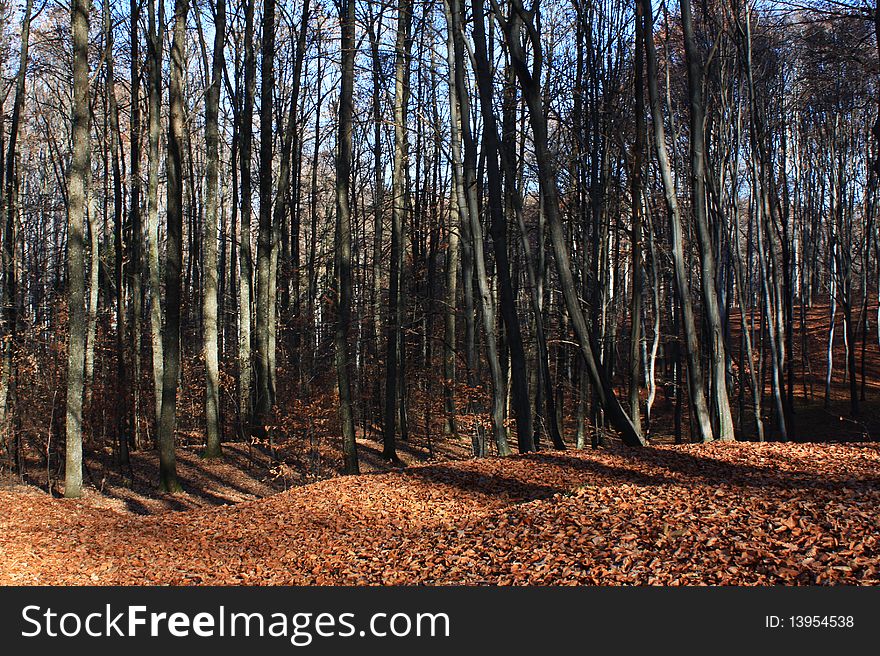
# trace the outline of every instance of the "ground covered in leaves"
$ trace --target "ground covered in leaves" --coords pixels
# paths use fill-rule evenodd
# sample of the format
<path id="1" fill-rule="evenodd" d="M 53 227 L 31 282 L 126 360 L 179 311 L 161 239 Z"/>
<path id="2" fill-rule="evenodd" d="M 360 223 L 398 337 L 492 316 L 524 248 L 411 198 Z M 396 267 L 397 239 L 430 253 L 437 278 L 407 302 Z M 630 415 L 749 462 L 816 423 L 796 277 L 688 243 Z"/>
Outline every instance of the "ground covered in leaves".
<path id="1" fill-rule="evenodd" d="M 145 515 L 94 501 L 53 499 L 45 493 L 22 487 L 0 491 L 0 583 L 5 584 L 834 584 L 876 584 L 880 579 L 880 445 L 754 444 L 738 443 L 539 453 L 534 455 L 420 465 L 393 472 L 330 479 L 238 504 Z"/>

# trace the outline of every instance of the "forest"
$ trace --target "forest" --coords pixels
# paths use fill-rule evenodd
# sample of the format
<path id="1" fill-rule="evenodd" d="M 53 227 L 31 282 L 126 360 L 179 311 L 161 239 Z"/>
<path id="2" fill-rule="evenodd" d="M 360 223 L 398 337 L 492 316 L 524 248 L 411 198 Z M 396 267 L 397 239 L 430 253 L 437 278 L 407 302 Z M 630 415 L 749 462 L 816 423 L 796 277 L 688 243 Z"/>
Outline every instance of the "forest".
<path id="1" fill-rule="evenodd" d="M 7 553 L 0 582 L 307 583 L 877 583 L 880 561 L 872 505 L 880 500 L 880 220 L 880 7 L 864 0 L 97 0 L 0 0 L 0 545 Z M 222 543 L 217 564 L 198 563 L 197 546 L 232 531 L 248 548 Z M 289 529 L 260 537 L 245 518 Z M 73 567 L 58 556 L 84 548 L 93 556 Z M 99 541 L 74 533 L 89 524 Z M 143 532 L 175 541 L 159 546 Z"/>

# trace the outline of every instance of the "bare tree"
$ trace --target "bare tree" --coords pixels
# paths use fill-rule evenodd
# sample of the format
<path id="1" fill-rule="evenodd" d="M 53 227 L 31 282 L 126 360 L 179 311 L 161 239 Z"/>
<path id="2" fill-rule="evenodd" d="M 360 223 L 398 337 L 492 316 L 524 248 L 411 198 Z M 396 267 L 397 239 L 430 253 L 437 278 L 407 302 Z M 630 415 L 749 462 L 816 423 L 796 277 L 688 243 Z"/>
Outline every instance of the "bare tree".
<path id="1" fill-rule="evenodd" d="M 182 86 L 185 66 L 184 57 L 184 41 L 186 37 L 186 24 L 189 5 L 188 0 L 176 0 L 175 5 L 173 36 L 170 57 L 168 153 L 166 163 L 167 183 L 167 252 L 165 274 L 166 297 L 163 342 L 164 364 L 162 394 L 162 407 L 158 435 L 160 466 L 160 490 L 174 494 L 183 490 L 177 478 L 175 445 L 178 381 L 180 370 L 181 273 L 183 252 L 182 226 L 183 222 L 183 171 L 184 115 Z"/>
<path id="2" fill-rule="evenodd" d="M 65 496 L 72 499 L 81 496 L 82 478 L 82 414 L 84 371 L 85 323 L 84 240 L 84 223 L 88 190 L 86 183 L 90 162 L 89 105 L 89 64 L 88 60 L 89 0 L 72 0 L 71 5 L 71 25 L 73 40 L 73 84 L 72 149 L 67 183 L 68 191 L 68 292 L 69 322 L 66 428 Z"/>

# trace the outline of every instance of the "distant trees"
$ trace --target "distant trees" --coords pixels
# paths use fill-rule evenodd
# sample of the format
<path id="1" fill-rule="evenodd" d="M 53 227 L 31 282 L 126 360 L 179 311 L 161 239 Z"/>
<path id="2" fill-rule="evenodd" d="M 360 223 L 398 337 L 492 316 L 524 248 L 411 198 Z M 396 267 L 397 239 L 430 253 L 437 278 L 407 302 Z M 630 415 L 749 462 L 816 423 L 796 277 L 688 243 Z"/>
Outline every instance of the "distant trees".
<path id="1" fill-rule="evenodd" d="M 0 403 L 5 459 L 11 466 L 48 431 L 45 461 L 66 457 L 67 495 L 80 493 L 82 457 L 110 451 L 124 471 L 134 450 L 159 448 L 162 488 L 176 491 L 175 450 L 183 441 L 203 443 L 206 457 L 220 457 L 224 438 L 240 439 L 276 458 L 285 448 L 308 448 L 317 460 L 339 454 L 344 472 L 358 472 L 359 445 L 377 439 L 383 459 L 398 464 L 411 452 L 436 453 L 436 440 L 467 440 L 477 456 L 577 445 L 600 445 L 612 434 L 635 448 L 666 432 L 677 440 L 798 439 L 807 428 L 798 417 L 815 399 L 855 418 L 865 413 L 872 349 L 880 347 L 873 308 L 878 279 L 878 24 L 874 6 L 836 3 L 769 12 L 745 0 L 714 0 L 703 3 L 496 1 L 283 3 L 272 0 L 175 4 L 169 53 L 165 53 L 165 2 L 102 3 L 100 25 L 88 26 L 89 4 L 74 0 L 69 19 L 56 3 L 0 12 L 8 79 L 0 117 L 0 239 L 3 327 Z M 66 420 L 57 417 L 51 399 L 66 386 Z M 50 345 L 68 333 L 68 352 L 58 355 Z M 339 411 L 332 421 L 317 416 L 331 405 Z"/>

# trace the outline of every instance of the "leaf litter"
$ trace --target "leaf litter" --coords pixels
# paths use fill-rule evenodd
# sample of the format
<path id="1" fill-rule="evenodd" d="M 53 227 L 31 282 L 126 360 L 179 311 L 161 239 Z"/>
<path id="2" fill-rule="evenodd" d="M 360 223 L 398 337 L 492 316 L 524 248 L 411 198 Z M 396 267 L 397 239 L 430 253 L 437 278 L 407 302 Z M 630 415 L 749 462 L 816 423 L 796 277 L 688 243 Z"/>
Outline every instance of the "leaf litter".
<path id="1" fill-rule="evenodd" d="M 880 445 L 715 443 L 706 445 L 659 446 L 636 450 L 617 447 L 419 465 L 392 472 L 332 478 L 240 504 L 145 515 L 95 501 L 54 499 L 34 489 L 0 490 L 0 584 L 13 585 L 447 585 L 754 585 L 877 584 L 879 580 Z"/>

